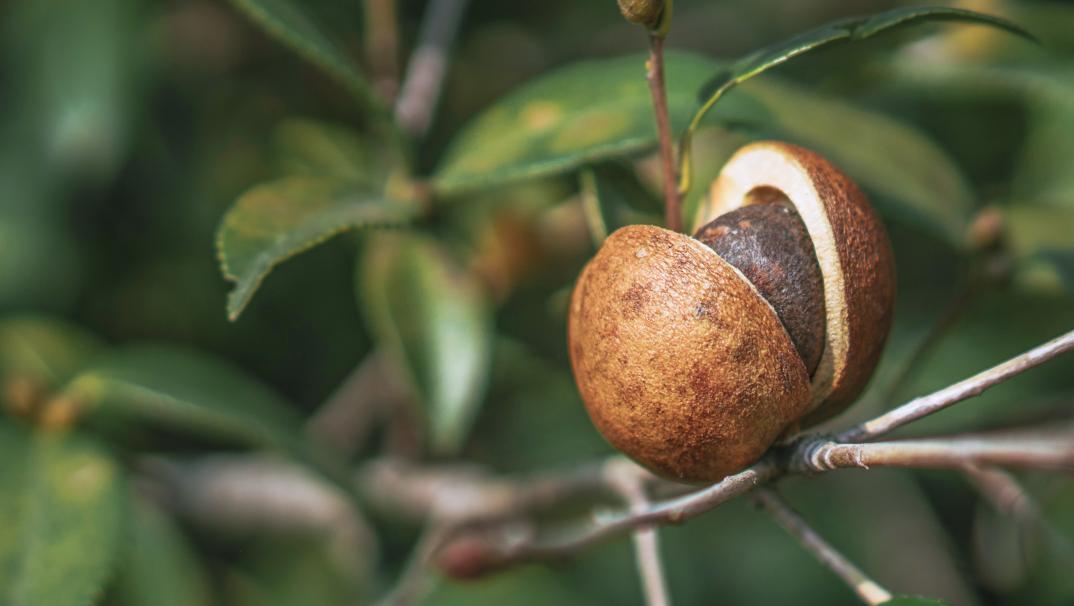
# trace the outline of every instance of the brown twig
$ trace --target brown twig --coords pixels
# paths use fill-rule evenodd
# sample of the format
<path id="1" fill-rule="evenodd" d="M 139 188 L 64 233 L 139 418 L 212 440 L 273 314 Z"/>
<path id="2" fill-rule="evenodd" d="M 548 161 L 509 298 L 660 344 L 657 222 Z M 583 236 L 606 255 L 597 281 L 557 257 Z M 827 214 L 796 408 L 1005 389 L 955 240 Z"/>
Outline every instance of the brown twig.
<path id="1" fill-rule="evenodd" d="M 663 168 L 663 184 L 665 203 L 665 224 L 668 229 L 674 231 L 682 231 L 681 198 L 679 192 L 673 139 L 670 123 L 664 71 L 664 37 L 656 33 L 651 33 L 649 38 L 650 44 L 650 56 L 647 62 L 647 76 L 654 110 L 659 141 L 661 163 Z"/>
<path id="2" fill-rule="evenodd" d="M 876 438 L 906 424 L 941 410 L 961 401 L 980 394 L 986 390 L 1069 351 L 1074 350 L 1074 330 L 978 374 L 928 395 L 917 398 L 882 415 L 838 434 L 834 440 L 842 442 L 860 442 Z"/>
<path id="3" fill-rule="evenodd" d="M 545 539 L 534 532 L 512 533 L 500 532 L 534 512 L 575 502 L 605 499 L 613 490 L 604 471 L 606 463 L 579 467 L 562 474 L 545 474 L 528 478 L 496 478 L 475 467 L 452 466 L 426 467 L 382 459 L 367 466 L 358 476 L 361 494 L 395 513 L 426 520 L 448 521 L 453 534 L 470 553 L 475 545 L 480 550 L 480 565 L 469 569 L 476 574 L 527 561 L 564 558 L 594 544 L 633 531 L 682 522 L 787 474 L 813 474 L 846 467 L 855 468 L 874 466 L 965 469 L 970 465 L 997 465 L 1074 471 L 1074 425 L 1044 428 L 1030 428 L 981 434 L 873 443 L 842 442 L 822 436 L 804 436 L 793 444 L 773 449 L 752 466 L 707 488 L 617 514 Z M 1074 331 L 967 380 L 911 402 L 843 434 L 856 438 L 878 435 L 975 394 L 1074 348 Z M 687 487 L 644 475 L 645 481 L 662 494 L 677 494 Z M 243 501 L 247 506 L 265 507 L 273 492 L 264 490 Z M 320 490 L 330 501 L 313 509 L 331 511 L 341 498 L 326 487 Z M 182 492 L 193 495 L 211 493 L 188 478 Z M 219 482 L 217 477 L 193 479 L 237 489 L 239 483 Z M 216 512 L 226 509 L 208 499 L 200 509 Z M 317 505 L 311 495 L 307 505 Z M 468 530 L 480 533 L 467 538 Z"/>
<path id="4" fill-rule="evenodd" d="M 420 602 L 433 588 L 436 579 L 431 570 L 432 558 L 449 537 L 451 532 L 449 525 L 435 519 L 430 519 L 412 550 L 408 560 L 394 587 L 378 602 L 378 606 L 407 606 Z"/>
<path id="5" fill-rule="evenodd" d="M 396 120 L 405 132 L 414 137 L 420 137 L 426 132 L 432 120 L 433 113 L 439 101 L 441 90 L 448 66 L 448 56 L 469 0 L 430 0 L 419 34 L 419 43 L 409 60 L 395 108 Z"/>
<path id="6" fill-rule="evenodd" d="M 570 503 L 606 500 L 612 493 L 604 478 L 601 463 L 581 465 L 566 472 L 550 472 L 523 477 L 494 477 L 478 467 L 457 465 L 423 466 L 394 459 L 380 459 L 367 464 L 357 474 L 359 490 L 368 496 L 372 506 L 414 519 L 421 520 L 433 517 L 458 523 L 470 520 L 492 521 L 521 516 Z"/>
<path id="7" fill-rule="evenodd" d="M 494 544 L 488 537 L 489 526 L 508 524 L 532 512 L 581 499 L 594 499 L 612 490 L 600 466 L 588 466 L 560 475 L 551 474 L 527 479 L 493 478 L 474 468 L 431 469 L 381 460 L 360 474 L 361 492 L 393 512 L 417 519 L 450 521 L 452 530 L 464 535 L 467 528 L 476 528 L 486 549 L 484 569 L 493 570 L 528 561 L 561 559 L 603 541 L 636 530 L 681 523 L 782 476 L 799 473 L 815 474 L 836 469 L 874 466 L 965 469 L 968 464 L 993 464 L 1074 470 L 1074 425 L 1062 428 L 1026 429 L 986 434 L 862 444 L 836 443 L 821 437 L 803 438 L 798 444 L 769 452 L 758 463 L 709 487 L 617 515 L 605 517 L 583 527 L 570 529 L 550 539 L 531 534 Z M 247 498 L 245 507 L 264 507 L 270 494 L 262 490 L 255 506 Z M 183 485 L 188 494 L 213 494 L 188 482 Z M 229 508 L 208 501 L 201 509 L 219 512 Z M 671 491 L 681 490 L 684 486 L 666 482 L 656 487 Z M 321 492 L 330 502 L 339 502 L 339 496 Z M 291 523 L 299 523 L 297 510 L 292 512 Z M 195 479 L 221 484 L 215 477 Z M 316 504 L 312 495 L 308 504 Z"/>
<path id="8" fill-rule="evenodd" d="M 379 550 L 378 538 L 364 516 L 341 491 L 301 467 L 282 459 L 260 455 L 215 455 L 196 461 L 179 463 L 158 457 L 148 457 L 138 460 L 138 484 L 145 494 L 174 513 L 196 524 L 233 535 L 250 536 L 265 533 L 318 536 L 327 540 L 334 558 L 354 574 L 371 579 Z"/>
<path id="9" fill-rule="evenodd" d="M 349 458 L 361 449 L 376 423 L 390 416 L 393 409 L 409 406 L 408 401 L 411 397 L 398 368 L 382 353 L 374 352 L 362 360 L 332 395 L 306 423 L 305 434 L 312 442 L 330 449 L 342 457 Z"/>
<path id="10" fill-rule="evenodd" d="M 1074 432 L 1066 428 L 1061 430 L 1035 429 L 965 436 L 866 444 L 839 444 L 820 438 L 808 438 L 784 452 L 772 451 L 754 465 L 711 486 L 662 503 L 657 503 L 646 509 L 611 517 L 554 539 L 522 541 L 505 548 L 499 555 L 502 565 L 538 560 L 560 559 L 600 542 L 636 529 L 665 524 L 676 524 L 704 513 L 729 500 L 785 475 L 800 473 L 814 474 L 842 468 L 885 467 L 962 469 L 969 463 L 1021 466 L 1049 469 L 1074 469 Z"/>
<path id="11" fill-rule="evenodd" d="M 670 598 L 660 554 L 658 534 L 654 528 L 637 529 L 633 534 L 633 539 L 637 565 L 647 606 L 670 606 Z M 626 502 L 631 512 L 641 512 L 649 507 L 650 502 L 644 486 L 645 478 L 639 473 L 640 469 L 637 465 L 624 459 L 613 458 L 605 466 L 607 482 L 618 490 Z"/>
<path id="12" fill-rule="evenodd" d="M 780 473 L 773 457 L 767 457 L 741 473 L 730 476 L 711 486 L 675 499 L 652 505 L 644 510 L 619 515 L 565 534 L 555 539 L 542 541 L 536 538 L 518 542 L 503 549 L 497 556 L 502 566 L 536 560 L 553 560 L 566 557 L 591 546 L 633 530 L 665 524 L 677 524 L 702 514 L 725 502 L 748 492 L 757 486 L 776 477 Z"/>
<path id="13" fill-rule="evenodd" d="M 1000 469 L 982 467 L 975 465 L 969 465 L 965 469 L 966 476 L 977 490 L 998 512 L 1010 516 L 1023 528 L 1035 527 L 1041 530 L 1058 552 L 1070 562 L 1074 563 L 1074 545 L 1068 537 L 1057 530 L 1041 513 L 1036 503 L 1011 474 Z"/>
<path id="14" fill-rule="evenodd" d="M 809 473 L 848 467 L 899 467 L 964 469 L 969 465 L 990 465 L 1055 470 L 1074 471 L 1074 425 L 1057 429 L 1044 428 L 1004 431 L 937 438 L 857 444 L 826 441 L 815 442 L 804 448 L 792 463 L 795 470 Z"/>
<path id="15" fill-rule="evenodd" d="M 970 482 L 997 511 L 1023 521 L 1037 515 L 1036 507 L 1028 495 L 1013 476 L 1007 472 L 999 469 L 968 465 L 965 469 L 966 475 Z"/>
<path id="16" fill-rule="evenodd" d="M 871 579 L 816 532 L 809 525 L 797 512 L 772 489 L 763 488 L 754 493 L 754 501 L 807 550 L 841 579 L 867 604 L 874 606 L 890 600 L 893 595 Z"/>
<path id="17" fill-rule="evenodd" d="M 399 68 L 398 64 L 399 42 L 396 7 L 396 0 L 364 0 L 364 6 L 366 51 L 376 90 L 387 104 L 393 103 L 398 89 Z"/>

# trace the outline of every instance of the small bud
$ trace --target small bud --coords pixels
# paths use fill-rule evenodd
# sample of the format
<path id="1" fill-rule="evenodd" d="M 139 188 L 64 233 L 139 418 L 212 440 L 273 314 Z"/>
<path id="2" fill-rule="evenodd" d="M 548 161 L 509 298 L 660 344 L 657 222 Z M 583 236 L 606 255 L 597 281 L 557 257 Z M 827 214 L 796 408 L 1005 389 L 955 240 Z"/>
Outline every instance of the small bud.
<path id="1" fill-rule="evenodd" d="M 33 415 L 38 406 L 45 397 L 45 388 L 30 377 L 22 376 L 11 376 L 2 381 L 2 389 L 0 389 L 0 399 L 11 414 L 22 417 L 29 417 Z"/>
<path id="2" fill-rule="evenodd" d="M 69 396 L 60 396 L 47 402 L 39 414 L 38 423 L 43 429 L 53 431 L 63 431 L 74 425 L 78 420 L 82 407 L 78 401 Z"/>
<path id="3" fill-rule="evenodd" d="M 1001 242 L 1005 226 L 1005 219 L 1002 211 L 998 207 L 988 206 L 978 212 L 971 222 L 967 231 L 967 243 L 971 250 L 982 250 L 994 248 Z"/>
<path id="4" fill-rule="evenodd" d="M 644 26 L 650 29 L 657 29 L 660 25 L 661 19 L 665 4 L 664 0 L 618 0 L 619 7 L 622 14 L 628 21 Z"/>

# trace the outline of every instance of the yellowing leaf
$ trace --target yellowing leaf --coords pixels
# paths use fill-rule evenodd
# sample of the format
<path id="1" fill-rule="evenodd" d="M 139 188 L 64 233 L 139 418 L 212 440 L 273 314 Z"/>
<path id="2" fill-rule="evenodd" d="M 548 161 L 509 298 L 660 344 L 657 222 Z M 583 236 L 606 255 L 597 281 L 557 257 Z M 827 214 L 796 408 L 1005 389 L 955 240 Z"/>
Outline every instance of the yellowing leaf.
<path id="1" fill-rule="evenodd" d="M 217 234 L 217 250 L 225 277 L 237 284 L 228 299 L 228 315 L 234 321 L 246 306 L 263 279 L 278 264 L 344 231 L 361 227 L 404 224 L 415 216 L 419 207 L 414 203 L 389 199 L 375 188 L 345 180 L 319 177 L 295 176 L 256 186 L 241 197 L 225 216 Z"/>
<path id="2" fill-rule="evenodd" d="M 0 424 L 0 526 L 0 603 L 15 605 L 88 606 L 96 602 L 113 570 L 122 536 L 126 499 L 122 473 L 108 453 L 94 442 L 79 437 L 47 434 L 31 435 L 10 426 Z"/>
<path id="3" fill-rule="evenodd" d="M 483 112 L 457 135 L 435 175 L 434 186 L 444 194 L 498 185 L 520 179 L 569 171 L 597 161 L 639 152 L 656 145 L 656 133 L 649 90 L 645 78 L 645 56 L 628 56 L 611 59 L 585 61 L 568 66 L 524 85 Z M 668 53 L 666 65 L 669 107 L 674 130 L 681 131 L 695 102 L 695 91 L 719 64 L 709 59 L 686 53 Z M 719 119 L 756 122 L 760 110 L 744 96 L 729 102 Z"/>

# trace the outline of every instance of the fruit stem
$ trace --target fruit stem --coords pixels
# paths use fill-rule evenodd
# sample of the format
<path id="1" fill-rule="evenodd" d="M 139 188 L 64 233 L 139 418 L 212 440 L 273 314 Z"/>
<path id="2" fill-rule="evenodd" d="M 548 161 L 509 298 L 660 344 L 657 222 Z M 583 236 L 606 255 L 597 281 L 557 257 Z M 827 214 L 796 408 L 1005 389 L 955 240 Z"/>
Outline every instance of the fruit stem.
<path id="1" fill-rule="evenodd" d="M 675 155 L 669 117 L 664 71 L 664 36 L 653 32 L 650 36 L 650 56 L 647 62 L 647 78 L 652 98 L 660 147 L 660 156 L 662 167 L 665 204 L 665 222 L 668 229 L 675 231 L 682 231 L 681 200 L 677 183 L 678 179 L 675 163 Z"/>

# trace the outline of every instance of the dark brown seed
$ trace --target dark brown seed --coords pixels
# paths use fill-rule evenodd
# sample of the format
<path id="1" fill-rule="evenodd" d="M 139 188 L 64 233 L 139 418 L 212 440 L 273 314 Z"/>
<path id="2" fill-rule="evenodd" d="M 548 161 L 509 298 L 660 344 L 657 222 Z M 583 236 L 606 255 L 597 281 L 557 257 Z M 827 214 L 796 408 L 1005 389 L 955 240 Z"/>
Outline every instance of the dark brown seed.
<path id="1" fill-rule="evenodd" d="M 823 279 L 812 242 L 804 223 L 788 201 L 781 195 L 757 195 L 753 199 L 764 202 L 746 205 L 719 217 L 698 230 L 694 237 L 709 246 L 726 261 L 743 273 L 773 307 L 790 336 L 810 375 L 815 372 L 823 350 L 826 326 Z"/>

